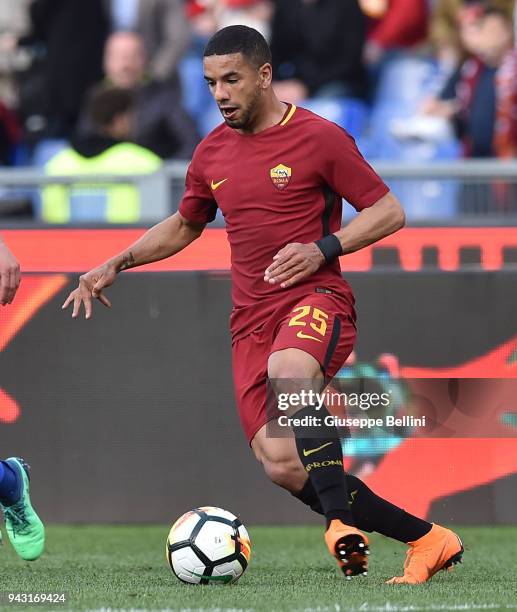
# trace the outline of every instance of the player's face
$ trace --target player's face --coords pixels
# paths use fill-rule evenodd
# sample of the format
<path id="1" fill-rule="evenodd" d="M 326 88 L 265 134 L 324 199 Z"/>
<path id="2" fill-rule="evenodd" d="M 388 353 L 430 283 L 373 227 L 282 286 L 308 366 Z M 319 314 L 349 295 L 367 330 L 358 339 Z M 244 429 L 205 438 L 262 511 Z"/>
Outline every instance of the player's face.
<path id="1" fill-rule="evenodd" d="M 271 83 L 271 67 L 268 63 L 258 69 L 247 61 L 241 53 L 209 56 L 204 58 L 204 73 L 205 79 L 227 125 L 235 129 L 247 130 L 252 128 L 260 113 L 262 96 Z"/>

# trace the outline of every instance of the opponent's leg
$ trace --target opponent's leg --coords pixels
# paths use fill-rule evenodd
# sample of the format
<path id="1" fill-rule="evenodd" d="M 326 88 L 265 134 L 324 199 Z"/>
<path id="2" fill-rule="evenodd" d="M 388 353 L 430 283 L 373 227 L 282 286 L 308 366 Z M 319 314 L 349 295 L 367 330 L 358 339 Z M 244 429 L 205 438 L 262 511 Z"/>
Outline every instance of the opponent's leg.
<path id="1" fill-rule="evenodd" d="M 367 537 L 355 527 L 353 517 L 348 504 L 345 476 L 342 463 L 342 450 L 336 426 L 327 424 L 325 419 L 329 414 L 325 407 L 319 407 L 313 402 L 305 405 L 291 415 L 296 419 L 311 423 L 307 425 L 295 425 L 293 429 L 298 456 L 320 501 L 327 523 L 325 538 L 327 546 L 347 577 L 365 573 L 367 568 L 368 542 Z M 268 361 L 268 375 L 277 396 L 281 394 L 320 392 L 323 387 L 323 376 L 319 362 L 310 354 L 294 347 L 272 352 Z"/>
<path id="2" fill-rule="evenodd" d="M 44 527 L 32 506 L 29 494 L 29 467 L 22 459 L 13 457 L 0 462 L 0 508 L 4 516 L 8 536 L 15 550 L 23 560 L 36 560 L 43 552 L 45 536 Z"/>

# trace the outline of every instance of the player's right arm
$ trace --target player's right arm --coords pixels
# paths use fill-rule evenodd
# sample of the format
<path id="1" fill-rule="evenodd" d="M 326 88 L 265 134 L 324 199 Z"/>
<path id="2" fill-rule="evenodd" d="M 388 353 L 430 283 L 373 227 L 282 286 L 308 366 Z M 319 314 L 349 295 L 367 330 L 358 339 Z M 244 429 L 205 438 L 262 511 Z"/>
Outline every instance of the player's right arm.
<path id="1" fill-rule="evenodd" d="M 12 302 L 20 283 L 20 267 L 18 262 L 0 237 L 0 304 L 3 306 Z"/>
<path id="2" fill-rule="evenodd" d="M 114 283 L 118 274 L 122 271 L 149 263 L 167 258 L 179 252 L 200 236 L 206 224 L 189 221 L 178 212 L 149 229 L 144 235 L 126 250 L 110 259 L 98 267 L 80 276 L 78 287 L 70 293 L 61 308 L 66 309 L 73 302 L 72 318 L 76 318 L 80 314 L 81 303 L 84 307 L 86 320 L 92 317 L 92 299 L 98 299 L 104 306 L 111 307 L 111 303 L 102 291 Z"/>

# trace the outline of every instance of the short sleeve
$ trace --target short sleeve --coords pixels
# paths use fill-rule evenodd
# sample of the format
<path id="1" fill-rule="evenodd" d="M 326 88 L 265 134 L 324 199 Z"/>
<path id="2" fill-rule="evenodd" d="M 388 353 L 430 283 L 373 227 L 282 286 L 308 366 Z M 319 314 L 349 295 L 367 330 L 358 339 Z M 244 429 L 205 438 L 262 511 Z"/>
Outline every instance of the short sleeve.
<path id="1" fill-rule="evenodd" d="M 353 138 L 346 132 L 334 124 L 329 123 L 328 128 L 320 132 L 323 138 L 320 150 L 322 157 L 322 178 L 336 193 L 347 200 L 355 209 L 359 211 L 372 205 L 389 192 L 389 188 L 362 156 L 357 147 Z"/>
<path id="2" fill-rule="evenodd" d="M 196 223 L 205 224 L 214 220 L 217 212 L 217 204 L 213 198 L 212 193 L 198 169 L 199 162 L 194 155 L 187 171 L 184 194 L 178 209 L 181 215 L 189 221 Z"/>

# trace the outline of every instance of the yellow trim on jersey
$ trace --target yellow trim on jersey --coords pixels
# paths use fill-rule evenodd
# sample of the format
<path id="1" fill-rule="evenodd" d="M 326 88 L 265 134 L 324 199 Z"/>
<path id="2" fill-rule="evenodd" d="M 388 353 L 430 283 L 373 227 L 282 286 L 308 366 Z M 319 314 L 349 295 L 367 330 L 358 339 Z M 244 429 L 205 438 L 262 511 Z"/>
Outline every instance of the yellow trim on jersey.
<path id="1" fill-rule="evenodd" d="M 289 112 L 285 118 L 281 121 L 280 126 L 283 126 L 287 124 L 290 119 L 291 119 L 295 112 L 297 107 L 293 104 Z"/>

